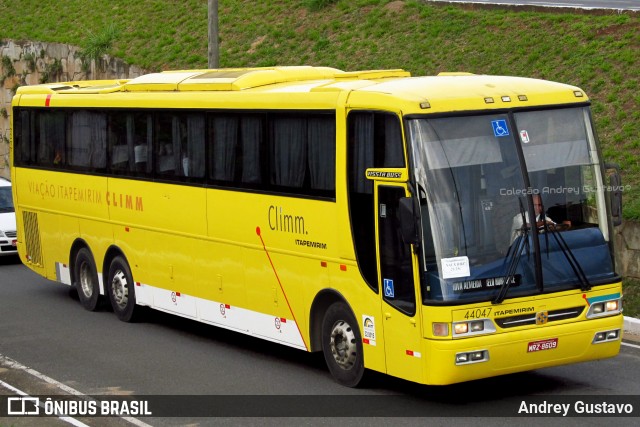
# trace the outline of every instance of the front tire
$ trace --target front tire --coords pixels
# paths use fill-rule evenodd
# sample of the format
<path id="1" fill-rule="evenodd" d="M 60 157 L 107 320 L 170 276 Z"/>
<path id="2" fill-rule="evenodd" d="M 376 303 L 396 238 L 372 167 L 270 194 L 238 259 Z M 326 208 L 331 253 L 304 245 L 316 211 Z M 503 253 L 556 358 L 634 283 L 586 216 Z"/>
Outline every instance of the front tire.
<path id="1" fill-rule="evenodd" d="M 364 362 L 362 340 L 357 322 L 348 306 L 342 302 L 336 302 L 329 307 L 324 316 L 322 328 L 322 346 L 324 357 L 330 372 L 337 382 L 348 387 L 356 387 L 362 381 L 364 374 Z"/>
<path id="2" fill-rule="evenodd" d="M 108 275 L 107 290 L 112 307 L 115 313 L 120 320 L 126 322 L 134 322 L 136 311 L 135 286 L 129 266 L 126 260 L 121 256 L 116 256 L 111 262 Z"/>
<path id="3" fill-rule="evenodd" d="M 75 286 L 81 303 L 86 310 L 91 311 L 95 311 L 98 306 L 100 294 L 99 284 L 96 266 L 91 253 L 88 248 L 84 247 L 77 252 L 74 264 L 74 272 Z"/>

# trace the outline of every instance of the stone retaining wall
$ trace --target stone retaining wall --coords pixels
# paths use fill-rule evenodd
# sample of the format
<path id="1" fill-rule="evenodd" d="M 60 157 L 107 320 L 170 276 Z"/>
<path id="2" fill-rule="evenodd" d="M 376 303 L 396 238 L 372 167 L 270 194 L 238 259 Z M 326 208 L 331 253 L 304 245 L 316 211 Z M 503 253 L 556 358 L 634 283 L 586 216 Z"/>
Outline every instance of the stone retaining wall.
<path id="1" fill-rule="evenodd" d="M 625 277 L 635 278 L 640 280 L 640 223 L 631 221 L 624 221 L 622 225 L 616 228 L 615 244 L 616 252 L 617 272 Z"/>
<path id="2" fill-rule="evenodd" d="M 4 40 L 0 40 L 0 120 L 0 176 L 9 177 L 9 119 L 11 100 L 18 86 L 52 82 L 72 81 L 92 79 L 131 79 L 146 73 L 140 67 L 128 65 L 122 60 L 105 55 L 99 61 L 92 61 L 88 66 L 84 66 L 80 57 L 81 48 L 74 46 L 56 43 Z"/>

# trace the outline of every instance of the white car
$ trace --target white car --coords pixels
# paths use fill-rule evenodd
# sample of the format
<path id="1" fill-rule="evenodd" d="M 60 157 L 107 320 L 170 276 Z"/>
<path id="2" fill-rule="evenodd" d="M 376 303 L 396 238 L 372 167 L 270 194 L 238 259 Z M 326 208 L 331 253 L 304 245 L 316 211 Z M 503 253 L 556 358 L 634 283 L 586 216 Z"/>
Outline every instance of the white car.
<path id="1" fill-rule="evenodd" d="M 0 256 L 11 255 L 17 255 L 17 248 L 16 244 L 17 240 L 15 210 L 13 202 L 11 182 L 4 178 L 0 178 Z"/>

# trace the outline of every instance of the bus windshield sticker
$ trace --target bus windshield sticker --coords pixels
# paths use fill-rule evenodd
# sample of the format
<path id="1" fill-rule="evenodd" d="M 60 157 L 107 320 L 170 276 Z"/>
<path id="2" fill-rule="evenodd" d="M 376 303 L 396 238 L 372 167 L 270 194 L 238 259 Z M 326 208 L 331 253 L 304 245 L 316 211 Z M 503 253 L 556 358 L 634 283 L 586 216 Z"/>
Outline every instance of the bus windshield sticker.
<path id="1" fill-rule="evenodd" d="M 493 129 L 494 135 L 497 137 L 501 137 L 510 136 L 506 120 L 502 119 L 499 120 L 495 120 L 491 122 Z"/>
<path id="2" fill-rule="evenodd" d="M 469 260 L 467 256 L 459 256 L 461 257 L 443 258 L 441 259 L 442 273 L 442 278 L 445 279 L 465 277 L 470 277 L 470 271 Z"/>
<path id="3" fill-rule="evenodd" d="M 392 279 L 383 279 L 384 281 L 384 293 L 385 297 L 392 298 L 394 298 L 394 293 L 395 295 L 394 288 L 394 284 Z"/>
<path id="4" fill-rule="evenodd" d="M 521 130 L 520 133 L 520 138 L 522 143 L 526 144 L 530 142 L 529 136 L 527 130 Z"/>

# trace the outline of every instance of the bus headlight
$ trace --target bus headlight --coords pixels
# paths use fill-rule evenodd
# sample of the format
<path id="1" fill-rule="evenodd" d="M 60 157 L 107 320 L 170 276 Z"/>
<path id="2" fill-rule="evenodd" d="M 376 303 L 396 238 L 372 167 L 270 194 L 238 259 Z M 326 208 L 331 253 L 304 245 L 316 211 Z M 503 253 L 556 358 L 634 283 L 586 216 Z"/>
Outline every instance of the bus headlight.
<path id="1" fill-rule="evenodd" d="M 463 365 L 473 363 L 484 362 L 489 360 L 489 354 L 488 350 L 478 350 L 474 351 L 459 353 L 455 354 L 455 365 Z"/>
<path id="2" fill-rule="evenodd" d="M 464 322 L 454 323 L 454 333 L 457 335 L 461 334 L 465 334 L 469 332 L 479 332 L 484 330 L 484 322 L 479 320 L 478 321 Z"/>
<path id="3" fill-rule="evenodd" d="M 453 322 L 453 337 L 456 338 L 467 336 L 483 334 L 496 332 L 496 329 L 493 323 L 490 319 L 478 319 L 473 321 Z"/>
<path id="4" fill-rule="evenodd" d="M 490 319 L 478 319 L 470 321 L 453 322 L 452 324 L 441 322 L 433 322 L 432 327 L 433 335 L 439 337 L 445 337 L 449 335 L 449 328 L 451 324 L 451 330 L 452 330 L 453 338 L 460 338 L 477 335 L 492 333 L 496 332 L 496 329 L 493 323 Z"/>
<path id="5" fill-rule="evenodd" d="M 614 301 L 609 301 L 605 303 L 605 312 L 618 311 L 619 311 L 619 300 L 612 300 Z"/>
<path id="6" fill-rule="evenodd" d="M 618 314 L 622 311 L 621 306 L 621 298 L 618 298 L 606 301 L 602 301 L 591 304 L 587 313 L 586 318 L 595 318 L 605 316 L 609 316 Z"/>
<path id="7" fill-rule="evenodd" d="M 602 331 L 596 333 L 592 342 L 594 344 L 615 341 L 619 340 L 620 334 L 620 329 L 614 329 L 616 330 Z"/>

